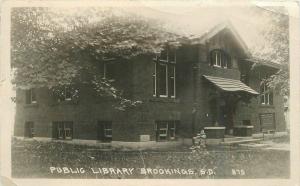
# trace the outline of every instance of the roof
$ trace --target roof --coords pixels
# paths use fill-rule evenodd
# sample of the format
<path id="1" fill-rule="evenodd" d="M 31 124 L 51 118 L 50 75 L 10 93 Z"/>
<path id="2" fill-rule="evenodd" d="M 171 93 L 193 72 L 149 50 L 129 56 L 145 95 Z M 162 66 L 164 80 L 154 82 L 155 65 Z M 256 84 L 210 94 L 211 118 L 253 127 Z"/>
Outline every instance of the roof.
<path id="1" fill-rule="evenodd" d="M 218 77 L 210 76 L 203 75 L 203 77 L 204 77 L 209 81 L 222 90 L 230 92 L 247 92 L 251 94 L 258 95 L 259 93 L 254 90 L 243 83 L 241 81 L 232 79 L 222 78 Z"/>
<path id="2" fill-rule="evenodd" d="M 251 55 L 248 47 L 244 41 L 233 26 L 230 21 L 227 21 L 216 25 L 206 32 L 201 35 L 189 37 L 189 40 L 190 38 L 192 44 L 204 44 L 205 42 L 213 37 L 220 32 L 226 29 L 230 31 L 230 32 L 236 40 L 247 56 L 250 57 Z"/>
<path id="3" fill-rule="evenodd" d="M 202 31 L 200 34 L 187 37 L 185 38 L 188 40 L 193 44 L 203 44 L 210 39 L 216 35 L 220 32 L 226 29 L 231 33 L 237 42 L 238 44 L 244 52 L 246 56 L 246 59 L 242 59 L 245 61 L 252 62 L 257 64 L 274 68 L 279 69 L 281 68 L 281 65 L 275 62 L 266 60 L 260 59 L 253 57 L 247 45 L 239 34 L 236 30 L 231 22 L 227 20 L 227 21 L 220 22 L 217 24 L 213 26 L 209 25 L 210 29 L 205 30 L 207 31 Z"/>
<path id="4" fill-rule="evenodd" d="M 246 58 L 248 59 L 244 59 L 244 61 L 252 62 L 258 65 L 261 65 L 271 67 L 277 69 L 281 69 L 282 65 L 281 67 L 281 64 L 274 62 L 260 59 L 254 58 Z"/>

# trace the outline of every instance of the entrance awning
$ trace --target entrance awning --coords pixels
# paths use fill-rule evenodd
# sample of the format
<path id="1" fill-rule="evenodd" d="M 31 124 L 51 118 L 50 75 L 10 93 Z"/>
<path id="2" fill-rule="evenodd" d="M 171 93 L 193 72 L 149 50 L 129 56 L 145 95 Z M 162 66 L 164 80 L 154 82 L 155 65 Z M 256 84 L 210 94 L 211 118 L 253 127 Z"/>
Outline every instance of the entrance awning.
<path id="1" fill-rule="evenodd" d="M 251 94 L 258 95 L 259 93 L 254 90 L 243 83 L 241 81 L 237 80 L 224 78 L 209 76 L 203 75 L 205 78 L 219 88 L 225 91 L 232 92 L 237 92 L 241 91 L 250 93 Z"/>

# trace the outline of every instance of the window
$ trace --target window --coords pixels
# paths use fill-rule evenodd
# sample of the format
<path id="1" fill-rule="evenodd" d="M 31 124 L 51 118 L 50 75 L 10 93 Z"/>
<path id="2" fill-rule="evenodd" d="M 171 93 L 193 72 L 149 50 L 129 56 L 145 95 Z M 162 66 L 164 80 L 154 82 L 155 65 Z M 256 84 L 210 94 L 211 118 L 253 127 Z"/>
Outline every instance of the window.
<path id="1" fill-rule="evenodd" d="M 70 101 L 72 98 L 71 88 L 67 86 L 65 86 L 64 89 L 64 98 L 66 101 Z"/>
<path id="2" fill-rule="evenodd" d="M 156 88 L 157 84 L 156 85 L 157 80 L 156 75 L 156 62 L 151 63 L 153 64 L 152 75 L 152 83 L 153 87 L 152 88 L 153 92 L 153 96 L 156 96 L 156 92 L 157 92 Z"/>
<path id="3" fill-rule="evenodd" d="M 273 105 L 273 93 L 267 85 L 266 83 L 262 83 L 260 87 L 260 103 L 263 105 Z"/>
<path id="4" fill-rule="evenodd" d="M 225 68 L 229 68 L 231 63 L 230 58 L 230 56 L 222 50 L 216 49 L 211 52 L 211 65 L 216 67 Z"/>
<path id="5" fill-rule="evenodd" d="M 25 125 L 24 136 L 29 138 L 33 138 L 34 136 L 34 123 L 32 122 L 25 122 Z"/>
<path id="6" fill-rule="evenodd" d="M 157 56 L 156 54 L 155 60 L 159 59 L 158 60 L 160 61 L 174 63 L 176 62 L 176 49 L 174 48 L 167 47 L 161 51 Z"/>
<path id="7" fill-rule="evenodd" d="M 172 120 L 170 121 L 157 121 L 155 125 L 156 127 L 156 137 L 157 141 L 175 140 L 176 136 L 176 121 Z"/>
<path id="8" fill-rule="evenodd" d="M 169 92 L 171 97 L 174 98 L 175 98 L 175 92 L 176 86 L 175 81 L 176 83 L 175 78 L 175 72 L 176 74 L 175 70 L 175 66 L 173 65 L 171 66 L 170 64 L 169 69 L 169 90 L 170 90 Z"/>
<path id="9" fill-rule="evenodd" d="M 108 79 L 113 79 L 116 77 L 116 73 L 115 75 L 117 69 L 116 62 L 112 61 L 105 61 L 103 64 L 103 78 Z"/>
<path id="10" fill-rule="evenodd" d="M 28 89 L 30 90 L 26 90 L 26 104 L 33 104 L 37 103 L 36 94 L 36 90 L 34 89 Z"/>
<path id="11" fill-rule="evenodd" d="M 170 97 L 175 98 L 176 94 L 176 68 L 175 70 L 176 55 L 175 50 L 163 50 L 160 55 L 155 58 L 154 59 L 152 76 L 153 92 L 153 96 L 166 97 Z"/>
<path id="12" fill-rule="evenodd" d="M 103 142 L 108 142 L 112 141 L 112 122 L 110 121 L 99 121 L 98 124 L 97 128 L 98 140 L 102 141 Z"/>
<path id="13" fill-rule="evenodd" d="M 73 139 L 73 122 L 71 121 L 56 121 L 58 122 L 53 122 L 53 138 L 57 139 L 68 140 Z"/>
<path id="14" fill-rule="evenodd" d="M 167 66 L 168 68 L 167 64 L 160 63 L 156 66 L 158 66 L 158 71 L 159 81 L 158 81 L 160 97 L 167 97 L 168 95 L 168 87 L 167 89 L 168 83 L 168 73 Z"/>
<path id="15" fill-rule="evenodd" d="M 174 140 L 176 135 L 175 133 L 176 129 L 175 126 L 176 126 L 174 122 L 172 122 L 168 124 L 169 130 L 169 136 L 171 140 Z"/>
<path id="16" fill-rule="evenodd" d="M 276 113 L 263 113 L 259 114 L 259 116 L 261 128 L 262 132 L 264 130 L 274 130 L 276 129 L 275 114 Z"/>

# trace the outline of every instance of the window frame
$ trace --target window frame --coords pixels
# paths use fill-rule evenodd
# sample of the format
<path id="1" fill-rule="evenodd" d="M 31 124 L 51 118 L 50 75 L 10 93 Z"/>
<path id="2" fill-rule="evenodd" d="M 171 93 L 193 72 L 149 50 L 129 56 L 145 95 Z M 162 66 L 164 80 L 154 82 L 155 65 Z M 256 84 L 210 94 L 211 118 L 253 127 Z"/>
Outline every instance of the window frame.
<path id="1" fill-rule="evenodd" d="M 157 68 L 156 70 L 157 66 L 157 62 L 153 62 L 154 66 L 154 72 L 152 72 L 152 88 L 155 88 L 152 90 L 154 94 L 153 95 L 155 98 L 157 95 Z M 153 85 L 154 82 L 154 87 Z"/>
<path id="2" fill-rule="evenodd" d="M 64 125 L 64 138 L 67 140 L 71 140 L 73 138 L 73 134 L 72 127 L 71 127 L 67 125 L 72 125 L 74 124 L 66 123 Z M 69 132 L 68 136 L 67 133 L 67 132 Z"/>
<path id="3" fill-rule="evenodd" d="M 175 140 L 176 138 L 176 124 L 174 120 L 172 123 L 168 123 L 169 131 L 169 136 L 170 140 Z M 170 125 L 173 125 L 173 127 L 170 127 Z M 170 135 L 173 134 L 172 136 Z"/>
<path id="4" fill-rule="evenodd" d="M 110 122 L 109 124 L 107 123 L 105 124 L 104 125 L 104 137 L 107 138 L 112 138 L 112 125 Z M 107 131 L 110 131 L 110 134 L 107 134 Z"/>
<path id="5" fill-rule="evenodd" d="M 36 90 L 34 88 L 30 88 L 32 89 L 26 90 L 25 101 L 26 104 L 37 104 L 37 99 Z"/>
<path id="6" fill-rule="evenodd" d="M 221 64 L 222 60 L 221 56 L 222 56 L 220 51 L 219 50 L 215 50 L 217 51 L 214 51 L 215 57 L 215 61 L 213 61 L 213 66 L 216 67 L 223 67 L 221 66 L 222 62 Z"/>
<path id="7" fill-rule="evenodd" d="M 213 67 L 228 69 L 229 69 L 229 63 L 231 59 L 229 54 L 227 54 L 224 50 L 220 49 L 215 49 L 210 52 L 210 57 L 212 61 L 211 63 Z"/>
<path id="8" fill-rule="evenodd" d="M 165 86 L 165 93 L 167 94 L 161 94 L 160 87 L 160 81 L 159 84 L 159 88 L 158 86 L 159 90 L 159 97 L 163 97 L 164 98 L 168 97 L 168 87 L 169 89 L 168 84 L 168 65 L 165 63 L 159 63 L 159 65 L 164 66 L 165 70 L 166 70 L 165 81 L 166 81 Z M 160 78 L 159 79 L 159 80 L 164 78 L 162 77 Z M 160 74 L 159 76 L 161 76 Z"/>
<path id="9" fill-rule="evenodd" d="M 170 79 L 173 79 L 173 95 L 170 95 L 171 98 L 176 98 L 176 69 L 175 65 L 169 65 L 169 67 L 173 68 L 173 74 L 174 76 L 173 77 L 169 76 L 169 73 L 168 75 Z"/>
<path id="10" fill-rule="evenodd" d="M 31 104 L 33 104 L 37 103 L 37 100 L 36 93 L 35 89 L 30 89 L 30 100 Z"/>
<path id="11" fill-rule="evenodd" d="M 73 138 L 73 131 L 74 133 L 73 126 L 73 121 L 55 121 L 51 123 L 53 124 L 52 125 L 56 127 L 51 130 L 56 130 L 56 136 L 54 136 L 52 137 L 58 140 L 72 140 Z"/>
<path id="12" fill-rule="evenodd" d="M 24 137 L 27 138 L 34 138 L 35 135 L 34 130 L 34 122 L 32 121 L 27 121 L 25 122 L 24 131 Z"/>
<path id="13" fill-rule="evenodd" d="M 153 59 L 154 60 L 158 60 L 162 62 L 172 63 L 176 63 L 177 57 L 176 48 L 165 47 L 160 53 L 157 53 Z M 170 54 L 171 52 L 169 51 L 174 51 L 174 61 L 172 60 L 171 62 L 170 58 L 171 60 Z M 162 58 L 162 53 L 165 52 L 166 54 L 166 59 Z"/>
<path id="14" fill-rule="evenodd" d="M 165 48 L 167 58 L 165 59 L 161 59 L 161 53 L 157 55 L 153 58 L 154 66 L 154 72 L 152 72 L 152 87 L 154 87 L 154 89 L 152 89 L 153 93 L 153 97 L 168 98 L 168 97 L 175 98 L 176 98 L 176 65 L 177 55 L 176 50 L 175 48 L 171 50 L 174 50 L 174 60 L 170 61 L 169 51 L 172 49 L 168 48 Z M 158 68 L 163 68 L 158 65 L 164 66 L 166 69 L 166 75 L 165 79 L 166 83 L 165 82 L 166 89 L 165 94 L 161 94 L 160 87 L 160 80 L 164 78 L 160 75 Z M 173 89 L 174 95 L 170 95 L 169 85 L 171 81 L 169 80 L 172 79 L 173 79 Z M 170 75 L 170 70 L 172 66 L 174 75 L 172 78 Z"/>
<path id="15" fill-rule="evenodd" d="M 177 135 L 177 131 L 176 128 L 177 122 L 174 120 L 157 120 L 159 121 L 155 121 L 156 139 L 156 141 L 172 141 L 176 140 Z M 165 126 L 162 126 L 163 125 Z"/>
<path id="16" fill-rule="evenodd" d="M 272 100 L 273 100 L 273 94 L 271 89 L 267 86 L 266 82 L 263 82 L 260 86 L 260 104 L 263 105 L 270 106 L 274 104 L 273 101 L 272 102 L 271 104 L 270 101 L 271 99 L 270 98 L 272 95 Z M 263 90 L 262 88 L 263 86 Z M 263 96 L 263 100 L 262 98 Z"/>
<path id="17" fill-rule="evenodd" d="M 164 141 L 168 140 L 168 122 L 164 121 L 160 121 L 165 123 L 159 123 L 159 125 L 165 125 L 165 127 L 159 127 L 158 130 L 158 137 L 159 141 Z M 164 133 L 161 133 L 162 132 Z M 165 139 L 162 139 L 163 138 Z"/>
<path id="18" fill-rule="evenodd" d="M 105 143 L 107 142 L 111 142 L 113 138 L 113 125 L 112 121 L 108 120 L 98 120 L 97 123 L 97 140 Z"/>
<path id="19" fill-rule="evenodd" d="M 69 86 L 65 86 L 64 89 L 64 100 L 67 101 L 71 101 L 72 99 L 72 91 L 71 91 Z M 67 97 L 67 93 L 69 90 L 69 93 L 70 97 Z"/>

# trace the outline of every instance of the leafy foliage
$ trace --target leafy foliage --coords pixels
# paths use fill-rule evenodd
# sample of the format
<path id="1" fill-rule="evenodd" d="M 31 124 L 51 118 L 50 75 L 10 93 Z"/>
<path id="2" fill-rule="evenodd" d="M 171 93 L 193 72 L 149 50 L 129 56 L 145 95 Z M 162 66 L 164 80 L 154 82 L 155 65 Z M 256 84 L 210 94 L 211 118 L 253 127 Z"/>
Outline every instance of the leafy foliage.
<path id="1" fill-rule="evenodd" d="M 261 59 L 274 62 L 280 64 L 282 68 L 278 72 L 271 76 L 266 80 L 268 86 L 274 89 L 282 95 L 287 96 L 289 95 L 289 89 L 290 91 L 289 84 L 289 18 L 285 13 L 284 9 L 278 9 L 277 12 L 268 11 L 268 18 L 270 19 L 268 25 L 271 25 L 261 33 L 263 35 L 267 42 L 254 51 L 254 55 Z"/>
<path id="2" fill-rule="evenodd" d="M 164 30 L 162 25 L 154 21 L 132 15 L 128 15 L 122 12 L 117 14 L 112 10 L 106 9 L 93 8 L 80 10 L 72 10 L 70 14 L 66 14 L 71 9 L 62 9 L 59 11 L 48 8 L 14 8 L 12 11 L 12 65 L 15 70 L 13 83 L 19 88 L 27 89 L 33 87 L 47 87 L 51 89 L 80 82 L 83 83 L 91 84 L 100 95 L 109 95 L 119 100 L 122 105 L 135 105 L 137 102 L 122 97 L 121 91 L 112 86 L 110 82 L 99 76 L 99 68 L 96 66 L 106 58 L 123 59 L 127 59 L 144 54 L 153 54 L 159 52 L 165 42 L 177 39 L 174 35 L 170 34 Z"/>

